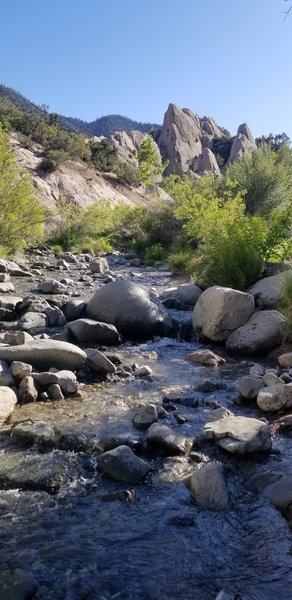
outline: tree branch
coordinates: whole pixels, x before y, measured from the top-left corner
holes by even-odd
[[[282,11],[284,15],[284,21],[286,20],[292,10],[292,4],[291,4],[286,11]],[[284,0],[286,2],[290,0]]]

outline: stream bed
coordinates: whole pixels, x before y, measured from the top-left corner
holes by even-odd
[[[83,398],[53,402],[38,402],[17,407],[10,420],[9,427],[3,427],[0,436],[0,451],[4,460],[15,461],[16,476],[20,454],[32,472],[29,486],[2,485],[0,491],[0,592],[0,600],[213,600],[222,589],[229,593],[228,600],[290,600],[292,596],[292,537],[288,522],[263,496],[254,492],[250,483],[255,474],[279,472],[292,473],[292,438],[278,433],[274,435],[272,453],[262,455],[235,457],[217,448],[213,442],[202,441],[201,433],[209,411],[219,406],[226,407],[235,414],[263,418],[263,414],[251,404],[240,405],[234,383],[239,376],[248,374],[250,362],[225,355],[222,348],[212,348],[226,359],[226,364],[217,368],[191,364],[184,360],[184,356],[204,345],[162,337],[143,344],[125,344],[110,351],[121,356],[123,364],[148,364],[152,370],[151,378],[82,384]],[[137,446],[139,455],[151,464],[152,470],[141,484],[135,486],[108,480],[97,468],[97,452],[83,450],[84,440],[103,439],[126,434]],[[131,424],[135,407],[148,401],[160,407],[160,422],[195,440],[193,452],[188,456],[166,456],[148,451],[143,445],[143,434]],[[230,512],[215,512],[202,509],[194,503],[186,481],[196,461],[210,458],[223,463],[231,501]],[[19,422],[34,423],[38,421],[61,428],[67,441],[72,437],[72,449],[53,449],[35,444],[32,448],[18,442],[10,433]],[[53,490],[40,483],[38,460],[40,455],[52,478],[55,465],[62,465],[62,481]],[[76,441],[80,438],[80,451],[76,450]]]

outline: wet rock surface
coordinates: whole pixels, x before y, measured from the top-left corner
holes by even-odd
[[[251,377],[267,387],[267,375],[281,378],[283,388],[287,388],[290,365],[278,366],[275,360],[258,358],[255,364],[226,353],[223,347],[205,347],[193,337],[184,338],[184,327],[176,329],[179,337],[143,338],[142,343],[124,343],[114,347],[93,343],[73,342],[79,361],[69,366],[63,340],[65,321],[59,320],[62,312],[67,322],[84,318],[86,302],[93,296],[96,287],[110,286],[101,273],[89,271],[90,256],[55,256],[48,250],[42,255],[32,255],[26,267],[33,273],[32,262],[39,262],[40,275],[11,275],[19,301],[11,300],[7,310],[15,311],[15,320],[3,322],[2,330],[0,351],[10,351],[9,359],[4,359],[3,370],[17,401],[0,432],[0,513],[1,517],[0,580],[0,597],[16,598],[34,597],[38,600],[89,599],[150,600],[176,598],[207,600],[218,597],[260,600],[289,599],[292,579],[290,515],[290,490],[292,447],[289,414],[262,412],[255,399],[244,401],[234,383],[242,377]],[[128,259],[113,254],[107,258],[111,276],[130,280],[151,288],[160,296],[166,288],[180,286],[170,280],[168,272],[151,270],[137,266],[132,276]],[[18,329],[18,320],[28,312],[50,314],[57,306],[58,311],[42,333],[32,336]],[[63,278],[66,271],[66,294],[37,294],[37,278],[59,280]],[[43,344],[52,344],[49,354],[30,370],[31,362],[24,356],[11,356],[11,350],[18,351],[23,344],[39,355]],[[39,394],[35,402],[20,404],[18,394],[20,383],[31,376]],[[185,360],[186,356],[204,350],[213,353],[226,361],[213,365]],[[173,309],[171,313],[179,324],[180,314],[188,316],[192,313]],[[155,443],[148,443],[151,429]],[[254,478],[263,483],[251,487]],[[203,433],[206,426],[213,439]]]

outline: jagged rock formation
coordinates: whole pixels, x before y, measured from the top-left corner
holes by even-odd
[[[190,173],[200,174],[205,171],[210,171],[216,175],[220,175],[220,167],[222,168],[228,163],[240,159],[243,153],[256,147],[254,139],[249,128],[246,124],[240,125],[234,140],[226,129],[221,127],[210,117],[200,118],[187,108],[182,109],[171,103],[165,114],[162,128],[156,133],[155,138],[164,161],[169,160],[169,166],[167,172]]]
[[[256,148],[256,144],[249,127],[246,123],[239,126],[237,134],[233,141],[229,158],[228,163],[231,163],[235,161],[240,159],[245,152]]]

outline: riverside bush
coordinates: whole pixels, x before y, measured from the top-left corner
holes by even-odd
[[[34,197],[33,190],[28,173],[20,169],[13,154],[12,148],[0,124],[0,237],[2,250],[2,254],[8,253],[12,253],[26,246],[27,243],[41,240],[43,232],[43,225],[45,217],[45,212],[43,207]]]

